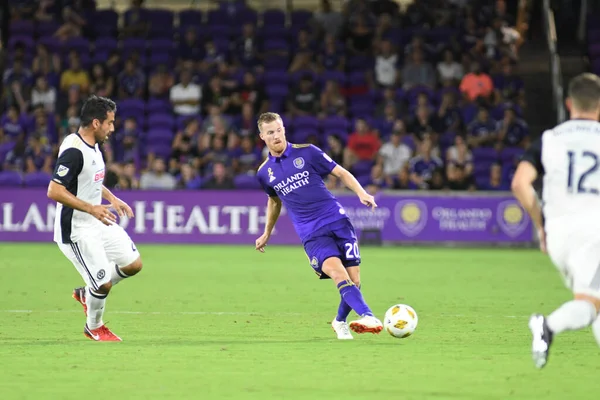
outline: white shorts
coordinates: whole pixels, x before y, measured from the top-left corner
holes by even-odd
[[[63,253],[73,264],[89,287],[96,290],[101,286],[110,281],[113,273],[117,273],[116,268],[128,266],[140,257],[136,247],[125,230],[118,225],[106,226],[102,225],[99,229],[95,229],[76,242],[67,244],[57,243]]]
[[[574,293],[586,294],[600,299],[600,231],[595,223],[589,220],[580,222],[572,220],[567,224],[556,225],[546,231],[546,240],[548,253],[551,259],[561,274],[567,287]]]

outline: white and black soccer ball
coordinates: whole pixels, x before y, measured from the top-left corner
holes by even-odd
[[[384,318],[384,328],[390,335],[396,338],[405,338],[413,334],[418,324],[418,316],[415,310],[411,307],[404,304],[396,304],[388,309]]]

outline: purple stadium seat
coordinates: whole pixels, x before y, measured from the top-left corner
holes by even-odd
[[[289,44],[285,39],[279,38],[275,38],[273,39],[269,39],[264,42],[263,46],[263,50],[268,52],[269,51],[289,51]]]
[[[468,125],[475,117],[478,111],[478,106],[473,104],[469,104],[462,107],[461,111],[463,122]]]
[[[179,23],[181,27],[197,26],[202,24],[203,16],[202,12],[198,10],[191,9],[187,9],[179,12]]]
[[[263,75],[262,79],[263,79],[264,84],[271,86],[272,85],[288,85],[290,77],[286,71],[266,71]]]
[[[476,148],[472,150],[472,152],[473,156],[476,163],[477,163],[481,161],[491,161],[493,162],[498,160],[499,159],[499,155],[497,151],[493,148]]]
[[[353,165],[351,169],[355,176],[370,174],[371,170],[374,165],[374,162],[370,161],[358,161]]]
[[[43,172],[36,172],[34,173],[26,174],[23,180],[24,186],[29,187],[47,187],[52,177],[48,174]]]
[[[169,142],[168,144],[162,143],[149,143],[146,149],[146,153],[149,154],[154,154],[155,156],[166,160],[170,157],[172,151],[171,149],[171,145]]]
[[[371,177],[370,173],[364,173],[360,175],[357,175],[356,177],[357,181],[362,185],[360,186],[366,186],[370,184],[371,182]]]
[[[148,116],[146,123],[149,129],[165,129],[172,130],[175,125],[175,119],[171,115],[165,114],[152,114]]]
[[[236,14],[235,18],[238,24],[241,26],[248,23],[253,24],[255,27],[258,23],[258,14],[255,10],[248,8],[244,8],[239,10]]]
[[[309,138],[312,136],[316,137],[319,140],[320,136],[317,130],[305,129],[294,129],[294,131],[292,135],[291,136],[294,142],[299,143],[307,143]]]
[[[27,36],[19,35],[17,36],[11,36],[11,37],[8,42],[8,46],[10,50],[13,50],[17,44],[21,44],[27,49],[33,49],[35,46],[35,42],[32,36]]]
[[[292,28],[306,28],[313,16],[313,12],[306,10],[296,10],[291,13],[291,24]]]
[[[324,131],[339,131],[347,133],[350,127],[349,122],[345,117],[337,116],[331,116],[326,118],[321,121],[321,129]]]
[[[263,64],[266,70],[286,70],[289,64],[289,60],[288,56],[270,55],[266,55]]]
[[[168,53],[164,52],[151,52],[151,54],[149,60],[151,66],[154,65],[158,65],[163,64],[169,67],[173,67],[175,63],[175,59]]]
[[[35,29],[34,28],[34,24],[32,21],[20,20],[10,21],[9,28],[9,32],[10,36],[26,36],[33,37]]]
[[[109,52],[117,49],[118,45],[118,44],[116,40],[112,38],[99,38],[94,42],[96,52]]]
[[[0,187],[17,187],[21,186],[23,181],[21,176],[18,172],[10,171],[6,171],[4,172],[0,172]]]
[[[263,12],[263,25],[273,27],[285,27],[285,13],[278,9],[268,9]]]
[[[600,54],[600,43],[593,43],[589,45],[588,50],[589,53],[592,58],[595,58],[599,56]]]
[[[57,31],[60,26],[60,25],[57,21],[51,20],[53,21],[38,21],[36,25],[36,29],[35,29],[37,37],[44,37],[51,36]]]
[[[203,180],[202,177],[197,177],[190,181],[186,184],[186,188],[190,190],[197,190],[201,188],[203,184]]]
[[[64,43],[64,51],[67,55],[70,51],[74,50],[80,53],[86,53],[86,54],[90,52],[90,43],[87,39],[80,37],[75,37],[68,40]]]
[[[228,25],[230,21],[230,18],[228,13],[224,10],[220,9],[215,9],[217,10],[212,10],[207,13],[207,25],[211,26],[218,25]]]
[[[152,52],[168,53],[171,54],[174,49],[174,41],[169,39],[151,39],[148,44],[148,49]]]
[[[305,130],[318,131],[319,124],[319,120],[315,117],[309,116],[298,116],[293,119],[292,125],[295,130]]]
[[[165,113],[171,110],[171,105],[169,101],[165,99],[149,99],[146,105],[146,110],[148,114],[156,114]]]
[[[151,25],[150,29],[150,33],[152,37],[169,37],[167,36],[161,36],[160,33],[167,33],[173,31],[174,21],[174,14],[171,10],[165,9],[154,8],[148,10],[148,19]],[[155,36],[157,32],[159,35]]]
[[[211,37],[215,40],[217,39],[229,41],[229,37],[231,32],[231,27],[227,25],[210,25],[208,28],[208,32]]]
[[[117,33],[118,29],[118,22],[119,16],[116,11],[108,9],[106,10],[98,10],[94,12],[93,19],[94,23],[92,25],[93,30],[97,37],[115,37]]]
[[[51,53],[54,52],[54,53],[58,52],[62,48],[62,44],[57,38],[50,36],[46,37],[42,37],[38,39],[37,43],[46,46]]]
[[[146,41],[143,39],[132,38],[128,39],[125,39],[122,43],[122,53],[127,54],[131,52],[137,51],[141,54],[145,52],[146,48]]]
[[[287,85],[268,85],[270,86],[266,86],[265,91],[267,95],[270,99],[277,98],[286,98],[289,92],[289,89]]]
[[[326,70],[321,74],[320,79],[322,83],[323,84],[324,84],[328,81],[333,81],[341,85],[345,84],[346,80],[346,75],[344,72],[340,71],[334,71]]]
[[[170,146],[174,136],[172,130],[168,129],[157,129],[153,127],[147,131],[145,138],[148,145],[150,147],[154,145],[168,145]]]
[[[261,188],[260,184],[255,176],[245,174],[241,174],[234,177],[234,184],[237,189],[248,190],[257,189]]]
[[[524,150],[519,148],[505,148],[500,154],[500,158],[503,164],[511,164],[513,163],[520,158],[524,154]]]
[[[480,162],[474,164],[474,168],[473,173],[476,177],[489,177],[490,172],[490,168],[492,164],[491,162]]]
[[[125,112],[144,113],[145,109],[145,105],[143,100],[137,99],[126,99],[119,101],[118,105],[119,113]]]

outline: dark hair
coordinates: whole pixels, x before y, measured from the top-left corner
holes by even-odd
[[[594,111],[598,108],[600,101],[600,79],[597,75],[590,73],[583,73],[570,80],[568,91],[568,95],[571,99],[574,108],[580,111]]]
[[[108,112],[116,112],[117,108],[115,102],[107,98],[91,95],[85,102],[82,107],[80,115],[81,125],[83,127],[87,127],[96,119],[102,123],[106,120]]]

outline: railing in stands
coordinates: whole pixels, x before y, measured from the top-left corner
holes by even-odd
[[[566,111],[564,105],[564,90],[560,58],[557,49],[557,38],[554,13],[550,5],[550,0],[543,0],[543,16],[545,32],[547,39],[548,47],[550,55],[550,65],[551,77],[554,100],[554,106],[556,114],[557,123],[563,123],[566,119]]]

